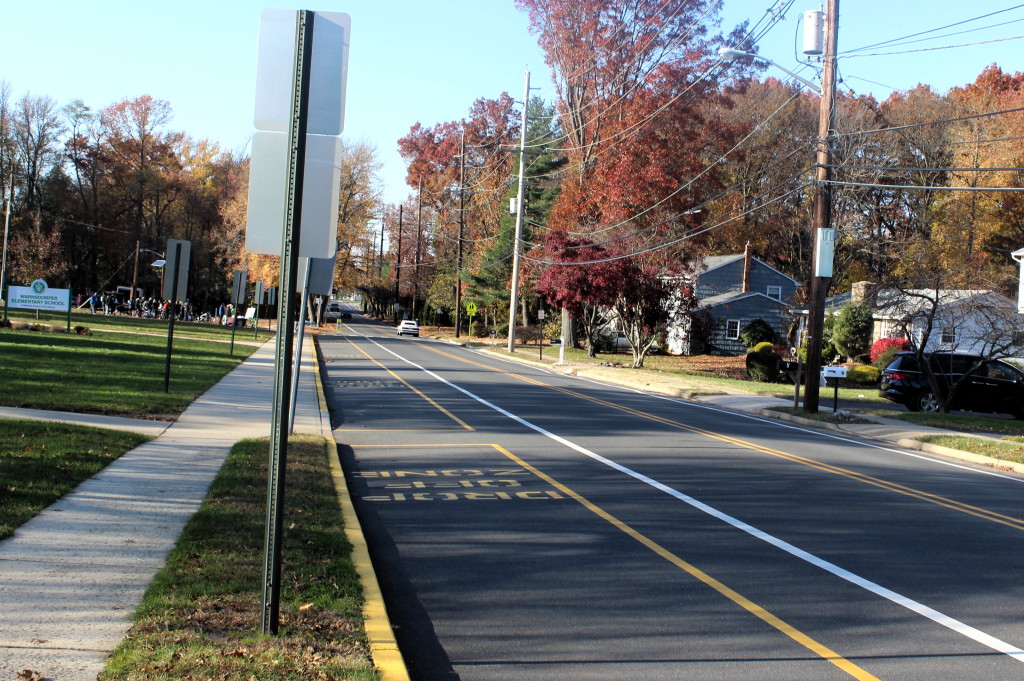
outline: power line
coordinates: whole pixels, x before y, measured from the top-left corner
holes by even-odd
[[[560,266],[596,264],[605,263],[638,256],[664,249],[695,237],[717,228],[722,227],[766,206],[781,200],[813,184],[809,182],[805,182],[774,198],[764,202],[730,218],[712,223],[705,223],[680,236],[646,247],[629,252],[590,261],[568,262],[557,261],[523,256],[527,260],[541,264]],[[680,216],[681,214],[662,221],[659,227]]]
[[[846,137],[884,132],[896,131],[938,124],[960,122],[975,119],[1020,112],[1024,111],[1024,107],[1019,107],[1008,109],[968,115],[953,118],[937,120],[905,125],[861,131],[856,131],[844,133],[835,133],[834,137]]]
[[[841,52],[839,55],[848,56],[855,52],[859,52],[903,41],[961,25],[993,16],[1024,7],[1024,4],[1021,4],[986,14],[939,27],[896,38]]]
[[[899,185],[829,180],[827,184],[846,186],[893,189],[947,191],[988,192],[1024,192],[1024,187],[966,187],[944,186]]]

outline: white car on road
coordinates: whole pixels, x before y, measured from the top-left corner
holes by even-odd
[[[404,320],[397,326],[397,335],[409,335],[417,337],[419,336],[419,329],[418,322],[414,320]]]

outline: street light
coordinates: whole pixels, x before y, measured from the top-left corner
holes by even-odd
[[[803,78],[795,73],[767,58],[760,55],[729,47],[719,47],[718,52],[719,56],[725,61],[731,61],[737,57],[747,57],[760,60],[772,65],[787,74],[807,87],[820,97],[822,88],[812,82]]]
[[[144,252],[153,254],[158,256],[162,259],[153,263],[152,267],[162,267],[167,263],[163,259],[165,254],[140,247],[140,241],[136,240],[136,250],[135,248],[132,282],[130,294],[130,299],[134,299],[137,295],[137,289],[136,289],[138,269],[138,261],[140,252]],[[162,272],[161,277],[162,280]]]

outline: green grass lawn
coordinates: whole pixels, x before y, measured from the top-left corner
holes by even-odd
[[[971,415],[963,413],[952,413],[948,414],[936,413],[911,412],[907,410],[884,410],[870,411],[863,412],[871,416],[899,419],[913,424],[955,431],[984,433],[1004,435],[1024,435],[1024,421],[993,416]]]
[[[98,333],[85,335],[9,329],[0,329],[0,405],[6,406],[131,416],[171,418],[180,413],[199,395],[213,385],[255,349],[253,345],[235,346],[234,355],[229,355],[229,345],[211,340],[198,340],[178,336],[176,327],[169,392],[164,393],[164,371],[166,359],[166,337],[127,332]]]
[[[95,428],[25,420],[0,419],[0,540],[10,536],[15,529],[126,452],[149,439],[139,434]]]
[[[280,630],[276,638],[259,635],[266,486],[267,439],[238,442],[212,485],[204,503],[188,523],[162,571],[155,577],[134,617],[134,627],[109,659],[100,681],[161,681],[201,679],[242,679],[260,681],[287,679],[377,679],[370,661],[362,627],[360,582],[350,559],[351,546],[345,538],[338,502],[329,471],[325,441],[319,438],[293,438],[289,447]]]
[[[71,314],[71,328],[84,327],[96,331],[119,331],[161,335],[166,339],[168,320],[137,318],[118,315],[104,315],[78,311]],[[189,337],[231,341],[231,327],[208,323],[175,321],[175,337]],[[41,311],[37,314],[33,310],[12,309],[7,312],[11,321],[29,324],[38,323],[65,329],[67,324],[67,314]],[[261,318],[258,330],[238,328],[235,331],[235,342],[241,344],[265,341],[274,334],[267,329],[267,321]]]

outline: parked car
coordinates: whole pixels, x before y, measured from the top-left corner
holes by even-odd
[[[414,320],[404,320],[397,326],[397,335],[410,335],[415,337],[419,337],[419,329],[418,322]]]
[[[951,408],[978,412],[1010,414],[1019,419],[1024,419],[1024,358],[1013,357],[985,360],[979,355],[967,353],[938,352],[925,355],[937,380],[941,394],[937,396],[919,364],[916,353],[905,352],[897,355],[882,373],[880,396],[906,406],[910,411],[939,412],[942,397],[971,367],[978,367],[954,390]]]

